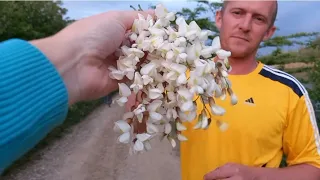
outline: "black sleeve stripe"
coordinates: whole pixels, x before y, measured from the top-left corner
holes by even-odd
[[[305,92],[305,88],[303,86],[299,81],[294,78],[290,77],[287,73],[284,73],[278,72],[272,69],[267,67],[263,67],[261,71],[258,73],[261,75],[272,80],[277,81],[291,88],[299,97],[303,96]]]
[[[300,80],[298,80],[293,76],[290,74],[285,72],[278,69],[272,68],[270,66],[266,65],[264,65],[264,68],[271,70],[277,73],[279,73],[285,75],[289,77],[295,81],[302,91],[304,95],[305,94],[308,93],[304,86],[298,81]]]

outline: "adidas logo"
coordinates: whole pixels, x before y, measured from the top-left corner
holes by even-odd
[[[254,101],[252,97],[244,101],[247,103],[248,104],[249,104],[253,105],[254,103]]]

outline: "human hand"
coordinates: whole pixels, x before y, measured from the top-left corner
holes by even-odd
[[[145,12],[139,11],[112,11],[85,18],[75,22],[54,35],[46,38],[32,41],[30,42],[41,50],[55,66],[61,75],[68,90],[69,98],[69,105],[77,102],[95,99],[105,95],[116,89],[118,86],[118,81],[110,78],[108,67],[116,64],[116,59],[115,52],[125,39],[125,34],[127,30],[131,29],[134,19],[138,17],[138,12],[146,17],[149,13],[153,17],[154,12],[151,10]]]
[[[208,173],[204,176],[204,180],[260,180],[258,177],[257,168],[253,167],[251,167],[235,163],[228,163],[224,165],[219,167],[216,169]]]

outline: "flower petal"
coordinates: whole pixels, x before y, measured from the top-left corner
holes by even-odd
[[[188,139],[184,136],[182,134],[178,134],[177,137],[179,141],[187,141]]]
[[[217,115],[221,115],[221,116],[225,114],[225,109],[224,109],[221,107],[215,104],[213,105],[211,105],[211,110],[213,114]]]
[[[116,122],[115,123],[114,130],[119,130],[123,133],[128,132],[131,130],[131,126],[127,123],[128,122],[124,120],[120,120]]]
[[[143,142],[147,140],[151,137],[151,135],[146,133],[141,133],[143,134],[137,134],[136,136],[138,140],[139,141]]]
[[[216,123],[220,130],[224,132],[225,131],[228,129],[228,124],[219,120],[217,120]]]
[[[171,133],[172,129],[172,127],[170,123],[166,123],[165,126],[164,130],[165,128],[164,133],[167,134]]]
[[[232,94],[231,97],[231,103],[232,105],[236,105],[238,103],[238,99],[236,95],[234,94]]]
[[[129,87],[124,83],[118,83],[119,87],[119,92],[120,96],[125,97],[129,97],[131,95],[131,91]]]
[[[126,97],[122,97],[117,100],[116,101],[119,106],[121,106],[121,107],[125,105],[125,104],[128,100],[128,98]]]
[[[144,144],[144,147],[146,151],[150,151],[151,149],[151,145],[149,141],[146,141],[142,144]]]
[[[207,117],[203,117],[202,119],[201,128],[203,129],[207,128],[207,127],[209,123],[209,122]]]
[[[109,76],[111,79],[122,80],[125,75],[126,74],[122,71],[118,70],[111,66],[107,69],[109,69],[111,71],[109,75]]]
[[[162,91],[158,89],[149,89],[148,97],[151,99],[156,99],[162,96]]]
[[[156,100],[152,101],[148,106],[147,109],[149,112],[153,112],[157,111],[157,109],[161,106],[163,102],[160,100]]]
[[[212,46],[213,47],[213,51],[216,52],[220,49],[221,49],[220,41],[220,37],[218,36],[217,36],[213,39],[211,47]]]
[[[188,83],[187,82],[187,78],[185,74],[183,73],[182,75],[181,73],[177,79],[177,84],[180,85]]]
[[[160,121],[163,117],[160,113],[154,112],[150,112],[149,114],[151,119],[155,121]]]
[[[166,16],[167,17],[164,17],[170,21],[174,21],[175,19],[175,13],[173,12],[169,12]]]
[[[188,101],[184,103],[180,106],[181,111],[185,112],[190,111],[194,108],[194,106],[193,101]]]
[[[118,137],[118,142],[123,143],[129,143],[130,139],[130,132],[125,132],[127,133],[124,133]]]
[[[150,134],[158,133],[159,131],[159,129],[157,128],[158,127],[153,124],[149,122],[146,123],[147,127],[147,132]]]
[[[155,11],[155,15],[159,18],[165,18],[168,13],[168,11],[162,4],[158,4],[156,7]]]
[[[205,58],[210,58],[212,55],[214,51],[214,49],[211,45],[210,47],[207,47],[201,50],[201,55]]]
[[[179,131],[184,131],[188,129],[184,126],[184,125],[179,122],[177,122],[176,125],[176,129]]]
[[[149,76],[147,75],[143,75],[142,77],[143,81],[143,85],[147,85],[148,84],[153,83],[153,79]]]
[[[188,89],[184,88],[180,88],[177,92],[178,94],[186,100],[192,100],[193,96],[193,95]]]
[[[133,118],[134,114],[133,112],[126,112],[125,114],[124,112],[123,118],[124,120],[128,119]]]
[[[139,58],[140,58],[144,57],[145,53],[142,51],[136,48],[129,48],[129,52],[134,54]]]
[[[216,53],[219,59],[225,60],[223,59],[227,58],[231,56],[231,52],[230,51],[226,51],[222,49],[221,49],[217,51],[216,52]]]
[[[173,148],[177,147],[176,146],[176,141],[172,138],[168,136],[168,138],[167,138]]]
[[[192,128],[194,129],[198,129],[202,127],[202,121],[198,121],[197,124]]]
[[[141,68],[140,73],[143,75],[149,75],[151,72],[152,71],[156,68],[156,64],[152,63],[149,63],[145,65]]]
[[[142,151],[144,150],[144,146],[143,142],[142,142],[138,140],[136,140],[134,144],[134,147],[133,147],[135,151],[139,151],[137,152]]]
[[[173,62],[170,66],[170,69],[175,71],[179,73],[180,74],[185,73],[187,71],[187,67],[185,65],[174,63]]]

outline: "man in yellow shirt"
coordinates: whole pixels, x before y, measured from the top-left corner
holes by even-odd
[[[233,90],[238,98],[238,104],[234,106],[230,104],[230,99],[222,100],[217,99],[216,103],[226,109],[226,113],[222,116],[212,116],[212,124],[216,120],[228,123],[229,127],[226,131],[222,132],[216,126],[211,124],[207,130],[193,130],[196,120],[192,124],[186,123],[188,130],[183,132],[189,141],[181,142],[181,167],[183,180],[198,180],[202,179],[211,180],[312,180],[320,179],[320,147],[319,134],[313,109],[308,93],[298,80],[288,74],[265,65],[255,59],[260,42],[271,37],[275,30],[274,23],[277,12],[277,1],[229,1],[224,3],[224,7],[216,15],[216,25],[221,30],[220,37],[222,49],[231,51],[232,55],[229,59],[232,69],[229,77],[231,81]],[[279,168],[283,153],[287,156],[287,163],[289,167]],[[198,113],[199,115],[203,107],[199,107]]]

